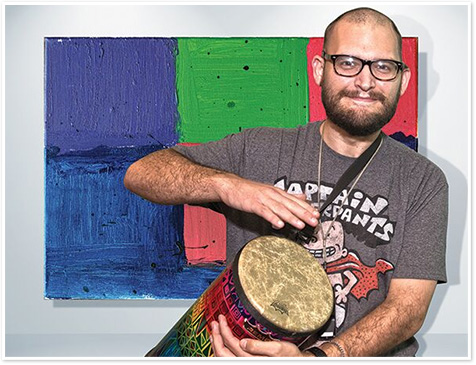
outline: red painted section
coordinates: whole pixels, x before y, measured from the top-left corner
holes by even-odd
[[[314,79],[313,71],[312,66],[312,61],[315,55],[321,55],[322,51],[324,38],[322,37],[317,37],[315,38],[310,38],[307,48],[307,56],[308,62],[307,67],[308,71],[309,95],[309,105],[310,121],[317,121],[325,119],[326,115],[321,99],[321,88],[316,83]]]
[[[209,209],[196,206],[184,205],[184,237],[185,253],[188,264],[195,265],[222,262],[226,262],[226,221],[224,216]],[[194,145],[190,143],[182,143],[182,145]]]
[[[226,262],[226,221],[224,216],[209,209],[195,206],[184,205],[184,236],[185,252],[188,263],[193,265],[211,263],[222,262]]]
[[[411,135],[417,138],[418,102],[418,39],[414,37],[404,37],[402,40],[402,54],[404,63],[411,69],[412,73],[408,88],[405,93],[401,98],[394,117],[383,129],[386,134],[390,135],[398,131],[402,132],[407,136]],[[315,83],[312,71],[312,60],[315,55],[322,53],[323,41],[323,37],[310,38],[307,49],[309,86],[310,121],[316,121],[325,119],[325,111],[322,105],[321,98],[321,88]]]

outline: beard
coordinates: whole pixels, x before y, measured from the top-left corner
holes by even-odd
[[[353,136],[367,136],[372,134],[383,128],[391,119],[395,114],[400,94],[401,82],[395,95],[390,98],[385,97],[382,93],[370,90],[367,94],[372,98],[379,101],[382,105],[381,111],[371,112],[342,107],[339,103],[343,97],[358,97],[360,93],[358,90],[352,91],[344,89],[333,95],[330,87],[324,79],[322,85],[322,99],[323,105],[326,111],[327,118],[333,123],[348,133]]]

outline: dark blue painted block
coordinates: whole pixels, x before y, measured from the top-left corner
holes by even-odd
[[[46,146],[58,146],[62,153],[74,150],[86,150],[102,145],[113,147],[120,146],[139,146],[158,143],[169,147],[177,142],[176,124],[178,117],[177,107],[175,62],[177,51],[177,43],[176,39],[152,38],[46,38],[45,42],[46,80],[45,94],[46,108],[45,116]]]

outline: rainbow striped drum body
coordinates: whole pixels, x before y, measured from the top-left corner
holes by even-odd
[[[299,346],[311,335],[317,332],[330,318],[334,306],[333,291],[325,272],[316,259],[303,246],[284,238],[272,236],[262,236],[248,242],[236,256],[232,263],[226,268],[175,325],[154,348],[147,353],[146,357],[181,357],[214,356],[209,337],[211,321],[218,320],[218,314],[224,314],[232,331],[237,338],[253,338],[266,341],[271,340],[290,341]]]

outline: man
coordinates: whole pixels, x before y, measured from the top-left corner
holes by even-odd
[[[315,82],[322,87],[322,100],[328,117],[321,123],[312,123],[293,129],[255,128],[227,137],[223,140],[195,147],[182,147],[156,152],[133,164],[126,174],[125,183],[128,188],[147,199],[162,204],[202,204],[222,212],[227,218],[227,259],[231,260],[240,247],[252,238],[289,225],[301,230],[307,224],[316,227],[316,241],[330,234],[329,229],[337,230],[334,238],[329,241],[339,245],[339,256],[328,261],[328,273],[333,279],[338,315],[332,341],[318,341],[314,349],[301,351],[293,344],[282,342],[263,342],[249,339],[240,341],[233,336],[223,317],[212,324],[213,349],[216,356],[414,356],[418,348],[414,335],[422,326],[437,282],[446,282],[445,257],[447,214],[447,182],[441,170],[425,158],[385,136],[370,162],[357,178],[355,186],[344,191],[320,217],[317,210],[348,166],[379,137],[382,128],[394,115],[399,98],[406,90],[412,72],[402,63],[400,34],[392,21],[383,14],[369,8],[358,8],[343,14],[326,28],[323,53],[314,57],[312,63]],[[287,192],[292,182],[299,185],[305,197]],[[316,257],[323,262],[324,247]],[[349,261],[355,269],[349,270]]]

